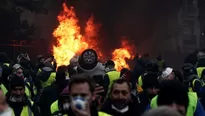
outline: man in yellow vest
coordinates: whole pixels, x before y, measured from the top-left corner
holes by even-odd
[[[12,77],[10,81],[9,89],[10,87],[8,94],[6,95],[7,101],[9,105],[13,110],[13,114],[16,116],[39,116],[40,114],[38,110],[38,107],[31,101],[29,99],[26,95],[25,92],[25,84],[23,79],[18,77]]]
[[[197,73],[196,68],[191,64],[187,63],[186,62],[182,68],[183,76],[183,83],[189,88],[189,92],[196,92],[198,96],[200,96],[200,92],[202,85],[203,87],[202,82],[197,75]]]
[[[52,116],[57,115],[63,115],[67,113],[70,107],[70,100],[68,91],[68,87],[66,87],[61,93],[58,99],[59,100],[57,100],[51,104],[50,109],[50,113]]]
[[[188,92],[187,89],[185,89],[182,83],[176,80],[165,80],[167,81],[163,81],[161,85],[160,90],[157,96],[156,96],[151,100],[150,107],[152,108],[156,108],[160,106],[168,106],[173,108],[180,112],[183,116],[204,116],[205,114],[203,107],[197,97],[197,94],[194,92]]]
[[[56,74],[55,69],[54,71],[53,67],[51,63],[46,63],[44,67],[42,69],[40,73],[38,73],[36,78],[38,78],[36,80],[40,81],[41,85],[40,89],[41,88],[42,89],[49,86],[53,83],[55,82]]]
[[[110,88],[113,83],[113,81],[119,79],[120,77],[120,72],[116,71],[115,67],[115,63],[111,60],[107,60],[105,64],[105,69],[106,75],[104,77],[104,85],[105,83],[104,87],[106,92],[109,91]]]
[[[92,85],[92,80],[91,82],[90,78],[83,74],[79,74],[81,75],[75,75],[75,77],[71,78],[71,79],[68,86],[70,96],[70,100],[69,109],[65,115],[70,116],[111,116],[108,114],[103,112],[99,112],[97,109],[97,105],[96,107],[92,102],[95,98],[94,93],[94,89]],[[67,107],[68,105],[68,104],[64,106]]]
[[[201,51],[199,51],[197,55],[197,60],[198,60],[196,64],[196,68],[198,77],[201,78],[202,76],[202,72],[205,68],[205,53]]]
[[[138,100],[133,94],[132,96],[131,90],[131,86],[130,82],[125,79],[118,79],[114,81],[110,89],[110,92],[108,94],[108,98],[107,98],[102,106],[101,111],[105,112],[114,116],[140,116],[140,107],[138,101]]]

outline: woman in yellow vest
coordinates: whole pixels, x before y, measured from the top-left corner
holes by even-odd
[[[204,116],[205,114],[203,107],[197,97],[197,94],[193,92],[188,92],[188,90],[184,88],[183,84],[178,81],[174,80],[166,80],[168,81],[163,81],[161,86],[160,91],[157,96],[154,97],[151,101],[150,106],[151,108],[155,108],[159,106],[168,106],[173,108],[180,112],[183,116]]]

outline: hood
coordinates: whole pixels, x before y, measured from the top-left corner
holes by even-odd
[[[60,96],[65,96],[69,95],[69,91],[68,86],[66,86],[61,93]]]

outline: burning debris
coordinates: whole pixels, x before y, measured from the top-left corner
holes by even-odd
[[[95,24],[94,22],[94,18],[92,15],[89,19],[86,24],[85,30],[85,34],[83,36],[80,32],[80,27],[78,24],[79,21],[76,15],[73,7],[68,8],[66,4],[64,2],[63,5],[63,9],[58,16],[59,26],[54,30],[53,35],[57,40],[57,45],[53,45],[53,52],[54,56],[56,59],[58,66],[63,65],[68,65],[71,58],[75,57],[74,56],[79,54],[86,49],[94,49],[97,53],[99,57],[103,57],[103,55],[98,46],[99,42],[99,36],[98,34],[100,30],[100,24]],[[115,63],[116,64],[116,68],[119,72],[122,68],[129,68],[129,66],[126,62],[126,59],[130,59],[133,57],[132,52],[132,47],[129,45],[127,40],[123,40],[121,48],[117,49],[115,49],[112,53],[112,59]]]

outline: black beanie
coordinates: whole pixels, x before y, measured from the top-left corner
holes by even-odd
[[[14,77],[11,77],[9,84],[10,89],[12,89],[16,87],[17,86],[21,86],[25,87],[25,85],[24,80],[20,77],[16,76],[12,76]]]
[[[153,88],[151,87],[159,88],[159,83],[157,77],[158,79],[158,73],[152,72],[147,72],[149,73],[145,73],[142,77],[143,84],[142,87],[144,89]]]

